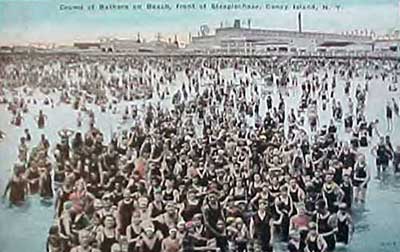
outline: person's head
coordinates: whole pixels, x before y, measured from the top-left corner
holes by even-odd
[[[306,209],[304,204],[302,203],[301,203],[297,205],[297,210],[299,215],[305,215],[306,213]]]
[[[154,190],[154,200],[157,201],[161,201],[162,199],[162,191],[158,189]]]
[[[184,232],[186,227],[185,226],[185,222],[183,221],[179,221],[181,222],[178,222],[177,226],[177,230],[181,233]]]
[[[189,189],[187,193],[187,199],[190,200],[194,200],[196,197],[196,190],[194,189]]]
[[[104,227],[110,229],[115,228],[115,223],[116,225],[115,218],[111,215],[107,215],[106,217],[105,215],[104,222]]]
[[[88,247],[90,244],[90,235],[89,231],[85,230],[81,230],[80,232],[79,230],[79,244],[83,247]]]
[[[155,232],[155,228],[153,223],[150,222],[146,224],[144,228],[144,232],[147,237],[151,237],[153,236]]]
[[[268,206],[267,201],[262,199],[260,201],[259,199],[258,205],[258,209],[262,210],[266,210]]]
[[[166,212],[170,215],[175,215],[176,211],[175,205],[173,203],[169,202],[168,204],[167,202],[166,208],[165,206]]]
[[[210,191],[208,197],[209,202],[212,203],[216,203],[217,201],[217,195],[215,191]]]
[[[328,170],[325,176],[325,181],[329,183],[333,181],[334,175],[334,171],[331,170],[333,169],[329,169],[329,172]]]
[[[81,192],[86,191],[86,185],[84,180],[82,179],[78,180],[77,180],[75,184],[75,187],[78,192]]]
[[[285,184],[284,186],[280,187],[280,195],[285,197],[288,196],[288,188]]]
[[[123,192],[123,195],[124,201],[129,202],[132,200],[132,196],[130,191],[129,189],[125,189]]]
[[[225,229],[225,224],[223,220],[219,219],[217,222],[217,229],[220,231],[224,231]]]
[[[141,219],[141,215],[139,211],[135,211],[132,213],[131,222],[131,223],[135,225],[139,225],[142,221]]]
[[[347,210],[347,204],[345,203],[340,203],[339,206],[339,212],[346,212]]]
[[[99,213],[94,213],[91,221],[95,226],[96,224],[96,226],[101,224],[101,215],[100,217]]]
[[[169,178],[167,180],[166,178],[165,184],[167,188],[173,188],[174,184],[173,180]]]
[[[362,155],[362,154],[358,156],[358,161],[363,164],[367,161],[366,160],[365,155]]]
[[[326,204],[324,200],[319,200],[318,202],[317,200],[316,209],[318,212],[319,213],[325,213],[326,209]]]
[[[111,247],[111,252],[123,252],[122,247],[119,243],[114,243]]]
[[[343,182],[348,183],[350,183],[351,180],[350,175],[345,173],[344,175],[343,173]]]
[[[310,222],[308,226],[309,232],[308,234],[312,237],[318,236],[317,235],[316,223],[314,222]]]
[[[291,178],[290,177],[289,184],[291,188],[296,188],[297,186],[297,182],[296,178]]]
[[[148,203],[149,203],[147,198],[145,197],[140,197],[138,200],[138,205],[140,209],[146,209],[148,207]]]
[[[169,236],[173,239],[175,239],[177,235],[177,229],[174,227],[170,229],[169,232]]]
[[[244,222],[242,218],[241,217],[237,217],[235,220],[235,224],[236,228],[240,230],[244,225]]]
[[[112,206],[112,196],[110,194],[107,194],[103,195],[102,199],[103,207],[108,208]]]

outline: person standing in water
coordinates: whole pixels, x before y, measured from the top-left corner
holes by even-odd
[[[387,127],[387,131],[392,131],[393,129],[393,110],[389,101],[386,106],[386,113]]]
[[[306,246],[304,250],[306,252],[324,252],[328,251],[327,248],[327,244],[323,237],[322,236],[318,234],[317,230],[316,223],[312,222],[309,225],[309,231],[306,238],[305,242]]]
[[[13,175],[7,184],[3,196],[4,199],[6,197],[8,192],[9,192],[9,198],[10,206],[14,205],[18,206],[22,205],[25,201],[28,190],[28,183],[24,177],[25,170],[24,170],[23,166],[18,166],[17,164],[14,168],[14,173]]]
[[[47,117],[43,112],[42,110],[39,110],[39,115],[35,117],[35,119],[37,122],[38,127],[39,129],[43,129],[45,126],[45,124]]]
[[[390,149],[385,142],[385,138],[384,137],[380,137],[379,143],[372,148],[371,151],[372,155],[375,156],[376,160],[377,175],[376,179],[380,179],[381,173],[381,172],[385,172],[387,167],[388,167],[390,158],[391,158],[391,153]]]
[[[350,214],[348,213],[347,208],[348,208],[346,204],[342,202],[339,206],[339,210],[337,214],[337,223],[336,242],[338,243],[342,243],[346,245],[351,241],[352,236],[354,232],[354,227],[352,218]]]

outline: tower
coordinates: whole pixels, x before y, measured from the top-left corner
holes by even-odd
[[[174,43],[177,48],[179,48],[179,43],[176,33],[174,36]]]
[[[300,11],[298,14],[298,32],[301,33],[302,31],[302,15]]]

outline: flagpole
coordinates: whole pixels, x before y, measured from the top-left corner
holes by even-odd
[[[395,33],[397,33],[397,55],[400,60],[400,31]],[[398,2],[397,19],[397,27],[400,27],[400,0]]]

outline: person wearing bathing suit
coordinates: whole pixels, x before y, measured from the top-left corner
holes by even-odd
[[[322,236],[318,234],[317,230],[316,223],[311,222],[309,225],[309,231],[305,240],[305,247],[304,251],[307,252],[327,252],[328,246],[326,242]]]
[[[217,200],[217,192],[213,190],[209,192],[209,193],[205,203],[202,209],[202,211],[204,218],[204,222],[206,227],[207,235],[208,238],[215,238],[223,235],[218,231],[217,224],[218,220],[224,220],[225,218],[220,204]]]
[[[332,213],[336,213],[338,209],[338,205],[342,200],[344,196],[344,193],[337,184],[333,181],[334,171],[330,169],[326,175],[325,176],[325,182],[322,187],[322,194],[323,198],[325,201],[327,206],[327,210]]]
[[[290,222],[290,229],[289,227],[290,232],[295,232],[299,234],[300,236],[300,248],[299,246],[300,251],[303,251],[305,247],[305,243],[304,242],[306,238],[308,231],[308,226],[311,220],[310,216],[306,213],[306,210],[304,204],[303,205],[302,203],[298,205],[298,213],[295,215],[291,217]]]
[[[294,208],[292,200],[290,196],[289,195],[287,186],[282,186],[280,190],[280,194],[275,200],[276,211],[281,220],[281,222],[279,226],[280,228],[280,237],[282,241],[287,242],[288,242],[289,238],[289,233],[290,217],[291,217],[294,210]]]
[[[342,243],[346,245],[351,241],[352,235],[354,231],[354,228],[352,218],[350,214],[349,214],[347,210],[347,206],[344,202],[339,205],[339,210],[337,214],[337,223],[336,242],[338,243]]]
[[[400,172],[400,145],[397,145],[393,154],[393,161],[392,161],[394,172],[395,174],[399,174]]]
[[[43,129],[45,126],[45,122],[47,118],[47,117],[43,112],[41,109],[39,112],[39,114],[36,118],[35,116],[35,121],[36,119],[37,123],[39,129]]]
[[[132,213],[134,209],[134,204],[133,200],[131,196],[131,192],[127,189],[125,189],[123,195],[123,199],[118,203],[117,218],[117,223],[118,231],[120,235],[124,236],[126,235],[126,231],[128,226],[131,222],[132,217]]]
[[[114,217],[109,215],[104,217],[104,229],[102,229],[102,231],[97,234],[96,239],[99,245],[100,252],[111,252],[111,248],[114,243],[118,243],[119,236],[116,229],[116,222]]]
[[[327,210],[325,200],[321,200],[317,202],[317,212],[315,216],[316,222],[317,233],[324,239],[327,245],[327,249],[326,250],[327,252],[331,252],[335,251],[336,244],[335,235],[334,221],[335,219],[335,213],[331,213]]]
[[[162,245],[162,252],[179,252],[180,248],[180,239],[178,239],[177,234],[177,229],[175,228],[171,228],[169,231],[169,236],[165,238],[162,242],[161,247]]]
[[[392,154],[389,147],[386,145],[384,137],[380,137],[379,142],[378,144],[374,146],[371,150],[372,155],[374,155],[376,159],[377,177],[379,180],[381,177],[381,172],[385,172],[389,164],[389,160],[391,159]]]
[[[71,249],[71,252],[103,252],[91,246],[90,245],[90,235],[89,231],[85,230],[83,230],[79,232],[79,245]],[[111,252],[111,250],[109,251]]]
[[[128,242],[128,252],[137,252],[137,244],[139,244],[140,236],[143,231],[142,224],[141,226],[142,221],[140,217],[140,213],[138,211],[134,211],[132,214],[131,224],[128,226],[126,231]]]
[[[15,166],[14,169],[14,173],[13,175],[7,184],[4,192],[3,197],[4,198],[6,197],[8,192],[9,192],[9,198],[10,206],[14,205],[18,206],[23,204],[25,202],[26,198],[25,199],[28,189],[28,185],[27,187],[28,182],[24,177],[24,171],[21,166]]]
[[[355,169],[353,174],[354,196],[354,201],[357,202],[364,203],[366,198],[366,194],[368,183],[370,179],[370,173],[366,163],[365,156],[361,154],[358,159],[355,165]]]
[[[255,240],[255,247],[259,247],[259,251],[266,252],[272,252],[273,250],[272,242],[274,239],[274,231],[275,233],[274,225],[279,225],[282,220],[274,221],[271,215],[267,210],[268,210],[267,206],[267,202],[263,200],[259,200],[258,209],[256,213],[250,220],[250,238]]]
[[[161,232],[155,230],[155,229],[154,225],[150,222],[145,224],[144,227],[144,232],[141,234],[140,239],[138,246],[138,252],[163,252],[162,249],[162,243],[163,237],[161,233]]]

